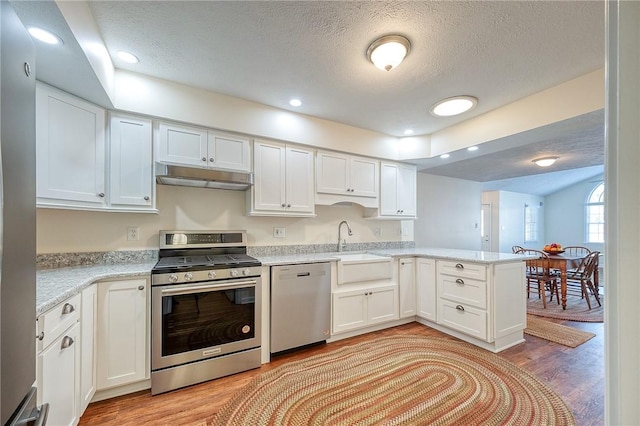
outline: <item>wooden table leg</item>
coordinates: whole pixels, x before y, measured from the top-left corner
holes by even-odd
[[[566,263],[563,263],[564,267],[560,267],[561,289],[561,294],[562,306],[563,310],[566,310],[567,298],[567,280],[566,282],[567,274]]]

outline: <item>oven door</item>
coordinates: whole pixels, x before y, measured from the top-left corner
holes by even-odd
[[[152,352],[151,369],[156,370],[261,346],[261,279],[257,277],[248,279],[159,286],[152,287]]]

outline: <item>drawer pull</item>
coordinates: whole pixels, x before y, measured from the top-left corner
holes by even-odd
[[[62,309],[62,315],[65,315],[74,312],[75,310],[74,306],[69,303],[65,303],[65,304]]]
[[[37,336],[36,334],[36,339],[40,341],[42,341],[43,340],[45,335],[44,331],[40,332]]]
[[[74,342],[74,341],[71,337],[67,336],[65,336],[62,341],[61,345],[61,349],[65,349],[71,346]]]
[[[459,278],[455,280],[456,284],[463,285],[465,284],[463,280]]]
[[[140,285],[139,287],[138,285],[138,290],[143,290],[146,288],[142,285]]]
[[[464,265],[460,263],[457,263],[455,266],[456,269],[464,269]]]
[[[463,306],[461,305],[456,305],[456,310],[462,311],[464,312],[465,310]]]

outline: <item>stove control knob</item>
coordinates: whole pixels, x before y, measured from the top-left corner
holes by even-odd
[[[168,278],[171,283],[176,283],[178,280],[178,276],[175,274],[170,274]]]
[[[208,277],[209,279],[213,279],[216,278],[216,272],[214,271],[209,271],[208,273]]]
[[[250,270],[249,268],[245,268],[244,270],[243,268],[242,274],[246,276],[250,274]]]
[[[230,275],[233,277],[237,277],[238,275],[238,270],[234,269],[230,271]]]
[[[193,278],[193,274],[189,272],[185,273],[184,277],[185,281],[191,281]]]

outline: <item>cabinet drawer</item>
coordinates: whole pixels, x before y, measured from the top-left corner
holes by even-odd
[[[39,351],[45,348],[62,334],[67,329],[74,323],[79,320],[79,316],[81,304],[81,293],[59,304],[45,313],[39,316],[37,334],[44,333],[43,338],[38,340],[38,345],[37,350]]]
[[[487,288],[486,281],[475,280],[468,278],[463,278],[447,275],[439,275],[438,280],[438,296],[456,302],[476,307],[482,309],[487,309]]]
[[[486,280],[486,266],[467,262],[438,261],[438,273],[441,274],[453,275],[457,277],[468,278],[479,280]]]
[[[467,305],[459,304],[447,300],[439,299],[438,323],[442,325],[483,340],[487,340],[488,336],[487,331],[487,311],[474,308]]]

